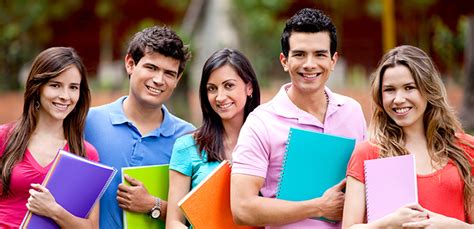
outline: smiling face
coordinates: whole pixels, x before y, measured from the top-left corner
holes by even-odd
[[[41,120],[48,120],[63,121],[71,112],[75,107],[79,99],[80,93],[81,75],[78,69],[73,64],[70,67],[56,77],[51,79],[40,88],[40,101],[39,116]]]
[[[180,78],[178,71],[180,61],[174,58],[168,57],[156,52],[146,52],[146,54],[141,58],[139,62],[135,64],[131,56],[127,55],[125,59],[126,68],[127,72],[130,76],[130,87],[129,98],[135,101],[143,107],[152,108],[160,108],[163,103],[167,101],[172,94],[178,83]]]
[[[302,94],[310,94],[324,89],[325,84],[329,77],[330,73],[334,68],[337,61],[337,52],[331,59],[330,50],[330,38],[328,32],[314,32],[310,33],[304,32],[292,32],[289,41],[289,50],[288,57],[286,57],[282,54],[280,54],[280,61],[285,71],[289,73],[294,89]]]
[[[420,92],[419,88],[416,84],[412,74],[406,66],[402,65],[397,65],[394,67],[390,67],[386,69],[383,75],[381,88],[382,94],[382,101],[384,110],[394,122],[406,131],[412,128],[424,128],[423,118],[427,105],[427,100]]]
[[[225,65],[218,68],[211,73],[206,87],[207,89],[207,96],[213,110],[220,116],[223,121],[238,120],[243,122],[244,110],[248,96],[252,94],[252,88],[250,84],[246,84],[233,68],[229,65]]]

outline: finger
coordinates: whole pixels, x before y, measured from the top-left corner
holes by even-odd
[[[426,210],[417,203],[411,203],[404,206],[404,207],[414,210],[416,210],[422,212]]]
[[[429,219],[427,220],[426,220],[414,222],[403,223],[402,226],[403,227],[409,227],[422,228],[426,227],[430,225]]]
[[[30,197],[34,198],[40,193],[34,189],[29,189],[29,191]]]
[[[119,183],[118,190],[118,191],[125,192],[129,192],[131,190],[130,186],[127,185],[123,183],[121,183],[120,185]]]
[[[130,205],[130,201],[128,199],[121,197],[117,196],[117,198],[116,198],[119,204],[121,204]]]
[[[46,187],[39,184],[35,184],[35,186],[34,187],[41,192],[45,192],[45,193],[50,191],[46,188]]]
[[[341,191],[345,188],[346,184],[346,178],[344,178],[344,179],[334,186],[332,187],[336,189],[336,191]]]
[[[124,175],[124,178],[133,186],[141,186],[142,184],[141,182],[127,175]]]
[[[129,194],[126,192],[125,192],[118,190],[117,193],[117,197],[120,197],[125,199],[129,199]]]

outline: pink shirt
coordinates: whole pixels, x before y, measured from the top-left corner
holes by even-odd
[[[52,162],[44,167],[39,164],[27,148],[23,160],[17,163],[13,168],[11,178],[10,188],[13,195],[6,198],[0,198],[0,228],[18,228],[20,225],[27,211],[26,204],[29,197],[28,189],[29,191],[31,183],[42,183],[51,166]],[[4,151],[10,125],[2,125],[0,128],[0,157]],[[98,161],[98,155],[96,150],[90,143],[85,142],[87,157],[89,160]],[[67,144],[64,149],[68,150]]]
[[[249,115],[240,132],[238,141],[233,153],[233,162],[232,173],[252,175],[261,177],[266,179],[260,193],[265,197],[275,198],[282,168],[282,162],[285,150],[286,143],[290,127],[337,135],[355,139],[358,143],[366,138],[366,122],[360,104],[351,98],[331,92],[328,88],[324,88],[329,98],[329,104],[325,119],[324,124],[312,115],[298,108],[289,98],[286,91],[291,85],[291,83],[282,86],[280,90],[272,100],[260,106],[253,112]],[[317,220],[309,219],[280,227],[271,226],[266,228],[338,228],[341,224],[332,224]]]

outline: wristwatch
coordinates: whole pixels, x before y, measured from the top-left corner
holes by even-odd
[[[154,219],[158,219],[160,217],[161,213],[161,199],[159,198],[155,198],[156,202],[155,200],[155,205],[153,207],[149,212],[150,217]]]

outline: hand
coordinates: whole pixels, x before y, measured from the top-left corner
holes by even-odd
[[[29,190],[30,196],[26,205],[29,211],[35,214],[40,215],[51,218],[59,212],[62,207],[57,203],[52,195],[48,189],[43,186],[39,184],[31,184],[32,189]]]
[[[428,218],[428,214],[419,204],[415,203],[413,204],[408,204],[398,209],[394,212],[386,216],[379,220],[378,220],[380,224],[384,227],[399,228],[405,227],[405,223],[417,222],[425,220]]]
[[[117,200],[121,208],[125,210],[136,212],[146,213],[150,211],[153,207],[155,203],[155,197],[149,194],[143,183],[125,174],[124,177],[131,185],[131,187],[123,183],[118,186],[117,196]]]
[[[320,199],[321,199],[322,203],[319,207],[322,213],[322,216],[330,220],[340,221],[342,218],[343,209],[344,205],[345,195],[342,191],[345,187],[346,183],[346,178],[344,180],[325,191],[323,195]]]
[[[430,229],[443,228],[458,228],[462,227],[462,225],[468,226],[468,224],[457,219],[449,217],[439,214],[432,212],[424,208],[424,212],[427,213],[427,218],[421,221],[405,223],[401,226],[405,227],[424,228]]]

